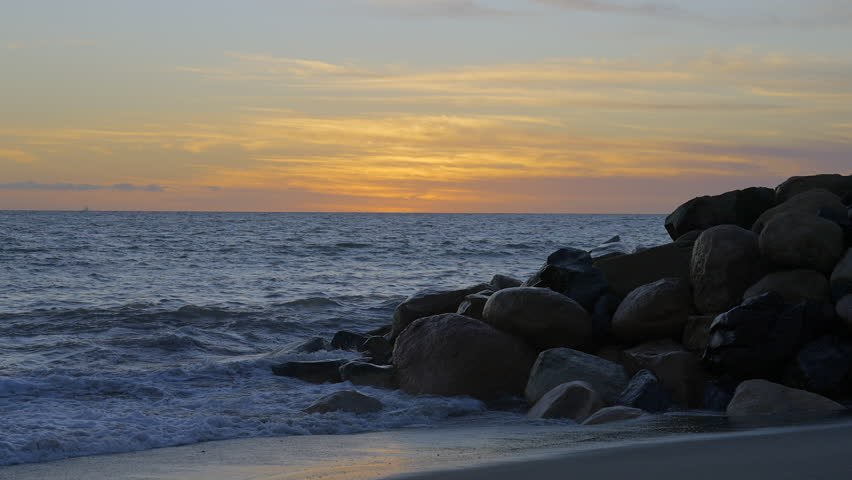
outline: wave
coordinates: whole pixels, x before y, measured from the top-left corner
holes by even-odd
[[[274,305],[286,307],[309,309],[342,307],[342,304],[330,299],[323,297],[308,297]]]

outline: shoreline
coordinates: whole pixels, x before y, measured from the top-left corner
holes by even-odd
[[[534,475],[538,478],[564,478],[565,473],[628,475],[640,468],[667,468],[668,474],[654,473],[659,479],[673,478],[689,465],[705,464],[716,469],[703,472],[717,476],[723,467],[729,479],[740,478],[729,472],[733,465],[720,451],[733,452],[739,458],[751,455],[757,460],[748,473],[754,478],[768,477],[774,458],[794,459],[811,469],[820,468],[827,472],[852,474],[852,458],[848,458],[848,439],[852,437],[852,420],[845,418],[833,422],[739,430],[735,424],[724,426],[717,417],[708,417],[710,429],[702,430],[700,425],[676,418],[662,418],[613,424],[593,428],[568,425],[454,426],[410,429],[350,435],[326,435],[228,440],[126,453],[79,457],[51,462],[0,467],[0,480],[34,480],[38,479],[87,480],[195,480],[402,479],[456,478],[461,479],[509,479],[524,475]],[[774,475],[778,478],[806,478],[801,476]]]

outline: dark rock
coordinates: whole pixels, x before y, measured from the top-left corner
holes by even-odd
[[[757,235],[750,231],[734,225],[720,225],[708,229],[701,234],[695,244],[691,261],[690,275],[693,291],[695,308],[702,314],[716,314],[724,312],[739,304],[745,291],[763,276],[765,269],[761,258]]]
[[[803,192],[816,189],[823,189],[831,192],[839,197],[843,197],[847,194],[852,193],[852,175],[845,176],[837,174],[820,174],[822,175],[802,176],[792,177],[781,184],[775,189],[777,202],[781,203]]]
[[[343,381],[348,381],[355,385],[368,386],[387,389],[396,389],[398,385],[396,380],[396,376],[394,367],[388,365],[382,366],[364,362],[355,361],[344,364],[339,368],[340,374]]]
[[[789,386],[825,395],[831,395],[847,390],[852,386],[847,383],[852,369],[852,344],[832,336],[826,336],[805,345],[797,354],[789,366],[785,376],[784,383]]]
[[[847,410],[844,406],[817,394],[784,386],[760,379],[746,380],[738,386],[733,398],[727,408],[726,412],[728,416],[785,415],[807,413],[816,413],[833,414]]]
[[[608,403],[613,403],[627,384],[629,377],[622,366],[592,355],[566,348],[557,348],[543,351],[538,357],[530,372],[528,383],[525,390],[526,397],[531,403],[535,403],[549,391],[558,385],[569,382],[579,381],[588,383]]]
[[[598,357],[616,364],[620,364],[622,350],[620,347],[613,345],[606,345],[596,350],[594,355]]]
[[[846,296],[852,293],[852,249],[849,249],[833,270],[830,281],[830,287],[833,298],[837,301]]]
[[[768,210],[761,215],[752,227],[752,231],[759,234],[772,219],[779,215],[787,213],[796,213],[817,216],[821,211],[825,214],[830,211],[832,215],[842,216],[846,211],[846,207],[843,205],[838,196],[828,191],[818,189],[804,192],[799,194]]]
[[[671,397],[667,390],[662,386],[656,376],[650,370],[644,369],[637,372],[632,378],[617,400],[617,404],[638,408],[652,413],[663,412],[669,409],[672,403]]]
[[[612,320],[612,331],[614,336],[622,342],[632,344],[654,339],[681,337],[685,323],[692,312],[692,295],[687,281],[677,278],[667,278],[638,288],[629,294],[620,304]]]
[[[675,211],[666,218],[665,227],[672,239],[676,240],[685,233],[696,230],[704,230],[719,225],[735,225],[746,229],[750,229],[759,216],[767,210],[775,206],[775,193],[772,189],[760,187],[754,187],[741,190],[737,190],[714,196],[706,196],[695,198],[678,207]]]
[[[531,409],[528,414],[528,418],[568,418],[580,423],[602,408],[606,406],[601,398],[590,385],[584,382],[576,381],[559,385],[546,393]]]
[[[612,326],[612,320],[614,315],[622,301],[622,298],[612,293],[608,293],[601,296],[596,303],[591,316],[593,332],[593,338],[599,341],[605,339],[610,335]]]
[[[710,327],[715,319],[716,315],[701,315],[699,316],[690,316],[685,326],[682,341],[682,343],[687,350],[698,352],[703,352],[709,343],[710,333]]]
[[[637,408],[622,406],[614,406],[601,409],[586,419],[583,423],[583,425],[594,425],[610,423],[635,419],[640,417],[646,413],[642,410]]]
[[[652,248],[636,253],[604,259],[597,262],[596,266],[603,271],[612,292],[623,297],[639,287],[666,278],[680,278],[688,280],[690,275],[690,265],[694,243],[699,233],[684,235],[676,242]]]
[[[608,240],[602,243],[603,244],[601,245],[614,243],[621,242],[621,238],[620,235],[614,235],[616,236],[612,237]]]
[[[707,376],[700,364],[698,356],[686,350],[681,346],[669,340],[646,343],[623,352],[624,365],[630,373],[646,369],[651,371],[659,380],[661,384],[671,395],[674,402],[680,405],[695,408],[700,407],[703,402],[703,388]]]
[[[361,349],[368,354],[374,363],[385,364],[389,362],[392,355],[393,348],[393,344],[384,337],[382,336],[371,336],[362,344]]]
[[[835,223],[815,215],[800,213],[785,213],[774,216],[766,225],[760,235],[759,242],[761,255],[775,266],[789,268],[812,269],[829,275],[843,254],[844,241],[842,229]]]
[[[829,303],[831,298],[828,279],[822,273],[812,270],[797,269],[799,270],[783,271],[769,274],[747,289],[743,296],[745,298],[750,298],[774,291],[778,293],[789,303],[795,303],[805,300],[810,300]]]
[[[830,305],[807,301],[790,306],[779,293],[771,292],[766,294],[748,299],[741,305],[717,317],[711,325],[710,340],[703,357],[704,362],[712,371],[728,374],[737,379],[761,378],[774,379],[781,374],[784,366],[802,344],[817,338],[830,329],[835,318]]]
[[[308,354],[331,349],[330,345],[324,338],[318,337],[314,337],[304,341],[294,342],[285,346],[285,347],[275,353],[275,355],[288,354]]]
[[[595,263],[604,259],[633,253],[634,248],[627,244],[622,242],[613,242],[609,243],[606,243],[592,249],[589,253]]]
[[[391,323],[374,329],[366,332],[367,337],[376,336],[387,336],[391,331],[392,327]]]
[[[341,366],[350,361],[348,360],[340,359],[336,360],[306,361],[297,361],[287,362],[270,367],[275,375],[296,378],[305,381],[318,384],[323,383],[338,383],[342,381],[339,370]]]
[[[478,294],[473,295],[468,295],[461,303],[456,313],[480,320],[483,320],[483,310],[490,296],[486,296]]]
[[[358,414],[374,413],[383,410],[383,404],[378,400],[372,397],[365,395],[353,390],[347,390],[330,394],[320,398],[304,410],[305,413],[326,413],[338,411],[343,411]]]
[[[838,317],[842,320],[846,327],[848,331],[852,332],[852,294],[848,294],[841,298],[836,305],[836,313]]]
[[[575,300],[588,311],[592,310],[596,301],[609,287],[603,273],[594,265],[588,252],[571,248],[563,248],[550,255],[545,264],[540,270],[523,284],[527,287],[549,288],[554,291],[565,295]]]
[[[729,379],[709,380],[705,385],[704,390],[703,409],[713,411],[725,411],[733,396],[738,383]]]
[[[407,326],[417,319],[447,313],[453,313],[457,311],[459,306],[466,296],[485,290],[491,289],[491,284],[479,284],[464,289],[456,290],[435,290],[429,289],[416,293],[397,306],[395,310],[391,334],[391,340],[395,340]]]
[[[499,329],[520,337],[539,349],[544,349],[562,346],[577,348],[589,345],[592,333],[592,322],[590,316],[577,302],[566,296],[549,289],[528,287],[518,287],[498,291],[488,299],[483,312],[483,318],[485,322]]]
[[[510,277],[505,275],[497,274],[491,280],[490,284],[493,288],[496,291],[508,288],[520,287],[524,281]]]
[[[338,331],[333,337],[331,343],[331,347],[337,350],[358,351],[362,350],[362,346],[368,337],[364,335],[348,331]]]
[[[445,314],[420,319],[411,324],[398,338],[394,348],[393,359],[401,389],[410,394],[467,395],[486,400],[498,398],[502,396],[523,394],[536,353],[523,340],[496,329],[481,321],[455,314]]]

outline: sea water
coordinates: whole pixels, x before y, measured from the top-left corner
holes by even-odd
[[[487,281],[497,273],[526,279],[556,249],[569,246],[589,249],[617,234],[627,243],[650,246],[668,241],[660,215],[402,214],[70,212],[0,212],[0,465],[53,460],[73,456],[131,451],[222,439],[313,434],[339,434],[428,425],[453,417],[499,422],[522,421],[520,413],[492,411],[472,398],[415,397],[395,391],[357,387],[385,403],[384,411],[364,416],[344,413],[306,414],[300,411],[318,397],[352,385],[316,385],[271,374],[270,366],[283,361],[357,357],[351,352],[286,353],[286,345],[315,336],[330,338],[338,329],[365,331],[390,323],[395,305],[422,288],[462,287]]]

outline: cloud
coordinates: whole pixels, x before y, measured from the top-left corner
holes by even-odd
[[[112,190],[126,192],[163,192],[167,189],[159,185],[152,184],[148,185],[137,185],[126,183],[122,183],[111,185],[78,184],[66,183],[49,183],[27,182],[16,182],[12,183],[4,183],[0,184],[0,189],[5,190],[39,190],[62,191],[83,191],[106,190]]]
[[[651,16],[673,18],[697,17],[698,16],[682,8],[670,4],[647,2],[624,1],[620,2],[601,0],[534,0],[539,3],[568,9],[579,10],[601,13],[612,13]]]
[[[482,2],[475,0],[369,0],[370,4],[381,7],[388,8],[400,13],[417,16],[475,17],[480,16],[499,16],[512,14],[509,11],[486,6]]]
[[[0,149],[0,159],[10,160],[17,163],[30,163],[38,160],[38,157],[32,153],[20,150]]]

